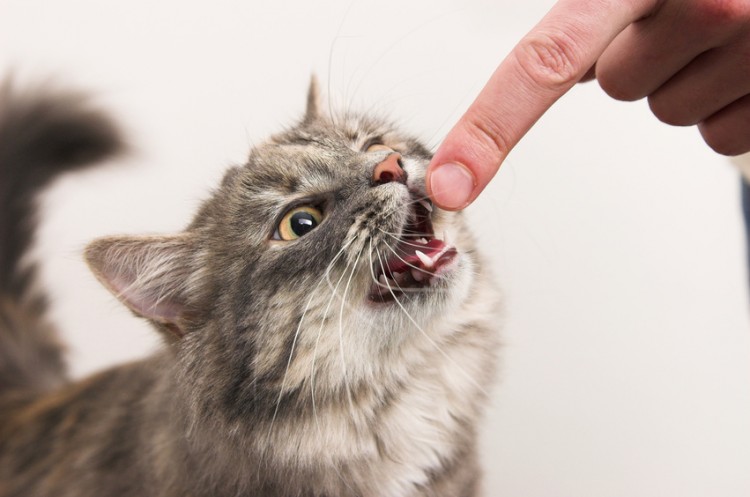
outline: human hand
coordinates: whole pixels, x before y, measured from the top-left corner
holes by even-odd
[[[722,155],[737,155],[750,150],[750,0],[560,0],[542,20],[512,51],[494,73],[477,98],[447,136],[431,161],[427,174],[427,189],[434,202],[444,209],[459,210],[472,203],[496,173],[504,159],[522,137],[554,102],[580,81],[595,77],[606,93],[619,100],[637,100],[647,96],[652,112],[665,123],[680,126],[696,125],[707,144]]]

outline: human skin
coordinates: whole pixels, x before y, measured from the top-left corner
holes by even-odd
[[[496,173],[508,154],[531,127],[557,100],[579,82],[595,78],[607,94],[618,100],[633,101],[647,97],[651,111],[659,120],[674,126],[697,126],[705,142],[719,154],[736,155],[750,151],[750,47],[750,0],[559,0],[549,12],[514,48],[493,74],[474,102],[448,134],[431,161],[426,178],[428,192],[436,205],[449,210],[461,210],[475,200]]]

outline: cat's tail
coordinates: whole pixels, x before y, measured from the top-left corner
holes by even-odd
[[[0,394],[14,390],[47,389],[59,383],[65,378],[63,353],[54,328],[45,317],[46,297],[35,278],[36,266],[25,256],[32,242],[36,221],[36,195],[61,173],[85,167],[118,152],[123,148],[119,132],[110,119],[89,106],[83,94],[55,90],[16,92],[9,81],[0,85]]]

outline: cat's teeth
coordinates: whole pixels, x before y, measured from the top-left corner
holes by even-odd
[[[400,285],[404,280],[406,277],[406,273],[404,272],[394,272],[392,275],[395,282]]]
[[[387,287],[390,286],[389,283],[388,278],[384,275],[386,274],[380,274],[378,280],[380,284]]]
[[[414,280],[418,282],[420,282],[424,280],[428,275],[419,269],[414,268],[412,269],[411,270],[411,274]]]
[[[425,245],[428,243],[427,239],[425,238],[421,238],[417,240],[417,244],[418,243]]]
[[[427,211],[431,213],[433,212],[433,208],[431,204],[428,201],[424,200],[420,200],[419,202]]]
[[[415,253],[422,263],[428,268],[432,267],[434,265],[434,261],[428,256],[422,252],[416,249]]]

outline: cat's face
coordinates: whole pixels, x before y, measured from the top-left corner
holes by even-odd
[[[396,364],[407,343],[426,346],[451,330],[451,315],[470,296],[474,269],[473,244],[459,215],[432,207],[423,185],[429,153],[422,145],[382,122],[354,115],[333,119],[321,116],[312,97],[303,123],[254,149],[244,167],[232,168],[186,232],[169,238],[109,239],[94,243],[87,254],[100,279],[136,312],[152,320],[174,338],[186,372],[185,381],[200,383],[206,376],[212,389],[204,394],[240,400],[243,406],[267,404],[260,397],[305,390],[316,383],[321,392],[334,392],[345,386],[374,380]]]

